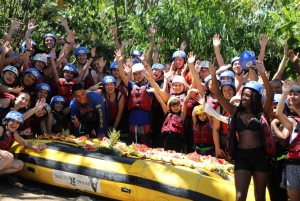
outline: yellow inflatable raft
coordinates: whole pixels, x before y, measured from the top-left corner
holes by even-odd
[[[175,201],[179,200],[214,201],[218,200],[225,201],[231,201],[235,200],[235,189],[233,176],[223,177],[216,173],[197,168],[194,169],[182,166],[176,166],[166,163],[134,158],[111,156],[99,153],[86,151],[75,144],[49,140],[32,140],[32,144],[46,143],[48,147],[41,154],[25,148],[17,143],[14,144],[10,151],[15,154],[15,158],[22,160],[25,164],[23,170],[18,173],[19,176],[32,180],[74,190],[105,197],[119,200],[158,201]],[[251,183],[248,193],[247,201],[255,200],[253,186]],[[270,200],[268,196],[266,200]]]

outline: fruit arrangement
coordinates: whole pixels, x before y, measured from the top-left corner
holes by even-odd
[[[55,136],[45,133],[43,137],[48,139],[59,140],[65,142],[75,143],[77,146],[82,147],[86,150],[105,154],[110,155],[128,157],[138,158],[159,161],[163,162],[168,163],[175,166],[185,166],[191,168],[198,168],[217,173],[223,177],[227,178],[231,175],[232,177],[234,165],[228,164],[225,160],[210,156],[203,156],[195,152],[187,154],[177,153],[172,150],[165,150],[162,148],[150,148],[145,145],[132,143],[131,145],[126,145],[126,143],[118,141],[120,135],[120,131],[113,130],[108,132],[108,138],[104,137],[102,140],[96,139],[90,139],[88,134],[77,138],[69,133],[69,130],[64,130],[60,133]]]

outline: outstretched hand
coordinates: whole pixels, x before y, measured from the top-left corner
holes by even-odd
[[[269,39],[268,35],[265,33],[263,34],[261,35],[263,36],[261,36],[259,41],[260,45],[260,46],[265,47],[266,47],[267,43],[268,43]]]
[[[214,58],[214,60],[213,58],[209,64],[209,70],[211,75],[215,75],[216,73],[216,69],[215,64],[216,58]]]
[[[196,100],[200,105],[204,105],[205,103],[205,96],[202,97],[199,93],[198,95],[197,93]]]
[[[188,61],[187,59],[188,64],[191,64],[195,62],[196,55],[193,54],[195,53],[191,52],[188,54]]]
[[[32,18],[28,20],[28,30],[32,30],[36,28],[38,25],[36,25],[36,21],[35,18]]]
[[[282,91],[283,93],[287,93],[290,92],[293,87],[294,84],[290,80],[286,79],[283,84],[282,87]]]
[[[121,62],[123,59],[123,57],[121,53],[121,50],[117,49],[118,50],[115,50],[114,54],[115,52],[115,57],[116,61]]]
[[[298,59],[299,52],[295,55],[294,51],[292,49],[288,51],[287,55],[292,63],[294,63],[298,62],[299,58]]]
[[[214,47],[219,47],[221,44],[221,40],[218,34],[215,34],[213,38],[213,43]]]
[[[37,109],[41,109],[45,106],[46,102],[46,99],[42,98],[41,100],[37,100],[36,105],[35,105]]]

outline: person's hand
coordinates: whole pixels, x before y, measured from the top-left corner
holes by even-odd
[[[287,41],[285,41],[284,46],[284,55],[287,56],[288,56],[288,46]]]
[[[24,87],[22,86],[16,86],[18,87],[13,87],[11,92],[17,94],[19,94],[23,89],[24,91]]]
[[[30,39],[27,39],[26,42],[26,50],[32,50],[32,44]]]
[[[149,73],[145,68],[142,72],[142,73],[149,82],[149,79],[151,79],[151,77]]]
[[[57,37],[57,42],[63,45],[65,44],[65,40],[63,38],[59,37],[58,39]]]
[[[218,69],[218,73],[221,73],[227,70],[229,70],[227,69],[231,67],[231,64],[227,64],[229,65],[222,66]]]
[[[248,81],[249,79],[249,73],[248,72],[242,76],[238,76],[234,79],[237,79],[240,83],[244,83]]]
[[[100,57],[99,61],[98,59],[99,69],[98,68],[99,72],[102,72],[106,64],[106,59],[105,61],[103,57]]]
[[[123,46],[130,45],[132,41],[130,40],[132,39],[130,39],[126,41],[122,41],[121,43]]]
[[[20,27],[20,22],[16,20],[11,19],[11,24],[10,29],[14,30],[18,30]]]
[[[68,27],[68,25],[67,18],[63,16],[62,17],[61,15],[60,20],[59,26],[60,25],[64,27]]]
[[[117,49],[116,51],[115,49],[115,57],[116,61],[121,62],[123,60],[123,56],[121,54],[121,50]]]
[[[188,58],[187,63],[190,64],[194,63],[195,61],[195,57],[197,56],[192,53],[194,52],[190,52],[188,55]]]
[[[218,34],[215,34],[213,38],[213,46],[216,47],[220,47],[221,43],[221,40]]]
[[[50,51],[50,56],[51,58],[55,58],[56,54],[54,46]]]
[[[63,52],[66,57],[68,55],[70,50],[70,46],[65,46]],[[53,47],[52,49],[54,49]]]
[[[131,71],[131,66],[130,66],[126,64],[123,65],[125,73],[128,75]]]
[[[137,56],[140,61],[143,61],[146,57],[147,54],[145,50],[143,51],[141,56]]]
[[[150,32],[151,36],[155,36],[157,30],[155,24],[151,24],[153,25],[150,27]]]
[[[24,60],[25,56],[25,55],[26,54],[22,53],[18,55],[17,58],[17,59]]]
[[[263,62],[257,60],[253,61],[255,62],[255,65],[251,66],[251,68],[256,69],[260,75],[264,74],[266,72],[265,67],[263,63]]]
[[[181,43],[180,50],[184,51],[187,46],[187,45],[186,41],[184,41]]]
[[[283,93],[287,93],[290,92],[293,87],[294,84],[290,81],[291,80],[286,79],[283,84],[282,87],[282,91]]]
[[[36,21],[35,18],[32,18],[28,20],[28,30],[32,30],[36,28],[38,25],[36,25]]]
[[[91,50],[91,57],[95,57],[96,51],[96,47],[93,47]]]
[[[41,100],[37,100],[35,107],[38,109],[42,109],[45,105],[46,103],[46,99],[42,98]]]
[[[10,43],[11,42],[7,41],[2,45],[2,53],[6,55],[12,48],[11,49]]]
[[[209,70],[211,75],[215,75],[216,73],[215,61],[216,59],[215,58],[212,60],[211,61],[209,64]]]
[[[199,93],[198,95],[197,93],[196,100],[200,105],[204,105],[205,103],[205,96],[202,97]]]
[[[41,153],[43,149],[47,148],[47,145],[45,144],[40,144],[38,145],[37,145],[35,150],[40,153]]]
[[[75,43],[75,34],[74,33],[70,31],[71,32],[68,32],[66,40],[66,42],[71,44]]]
[[[218,148],[218,150],[216,147],[215,151],[216,157],[225,157],[226,155],[224,151],[222,149]]]
[[[157,45],[161,45],[163,42],[167,40],[167,38],[162,38],[164,39],[160,39],[157,43]]]
[[[287,54],[287,55],[292,63],[294,63],[298,62],[299,58],[298,60],[299,51],[295,56],[295,54],[293,50],[289,50]]]
[[[74,116],[74,122],[73,122],[75,127],[79,127],[79,123],[80,124],[78,119],[74,114],[73,118]]]
[[[268,35],[266,33],[262,34],[262,36],[260,38],[259,42],[261,47],[266,47],[267,43],[268,43],[269,39]]]
[[[117,31],[116,27],[112,26],[109,27],[109,28],[113,36],[116,36],[117,35]]]
[[[91,133],[91,135],[96,136],[96,134],[97,134],[95,130],[93,129]]]
[[[99,89],[102,84],[102,82],[98,82],[98,83],[89,88],[89,90],[94,91]]]
[[[0,150],[0,156],[1,156],[0,160],[5,159],[10,159],[14,158],[13,154],[9,152],[4,150]]]
[[[276,118],[272,120],[274,121],[271,122],[271,126],[275,126],[278,127],[276,126],[282,123]]]
[[[200,60],[196,60],[195,67],[196,72],[199,73],[200,73],[201,67],[201,61]]]
[[[23,134],[27,136],[32,135],[31,128],[30,127],[28,128],[24,130],[23,129]]]

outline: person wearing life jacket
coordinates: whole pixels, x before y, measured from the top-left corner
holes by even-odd
[[[205,101],[209,106],[214,107],[218,102],[218,101],[215,96],[213,91],[212,80],[212,76],[210,75],[206,77],[204,81],[205,81],[205,83],[207,90],[205,94],[205,99],[206,99]],[[216,76],[219,86],[221,82],[220,81],[220,77],[218,75]]]
[[[4,119],[4,125],[0,125],[0,159],[1,157],[0,164],[0,175],[9,174],[22,170],[24,165],[23,161],[16,159],[14,159],[14,157],[10,152],[6,151],[9,150],[15,141],[27,148],[30,148],[36,151],[36,152],[40,152],[48,146],[44,144],[34,145],[27,141],[22,138],[17,131],[20,125],[24,124],[24,119],[23,115],[19,112],[13,110],[8,113]]]
[[[276,116],[284,128],[285,128],[290,132],[284,133],[281,135],[277,135],[275,136],[282,139],[278,142],[284,146],[289,145],[288,152],[285,162],[285,167],[283,172],[283,176],[281,184],[282,187],[286,187],[287,189],[290,200],[293,201],[299,200],[300,192],[300,178],[299,174],[300,168],[300,157],[299,153],[300,147],[300,125],[298,119],[300,115],[298,108],[300,104],[300,88],[298,85],[294,85],[290,80],[285,80],[282,87],[282,94],[279,102],[276,108]],[[290,107],[293,106],[294,118],[289,118],[284,112],[285,102],[286,98],[288,100]]]
[[[270,128],[264,115],[268,115],[270,112],[272,107],[274,94],[271,86],[265,74],[265,68],[262,62],[258,61],[254,61],[256,65],[252,65],[249,70],[251,76],[256,74],[255,69],[260,74],[263,81],[266,92],[266,99],[263,106],[261,102],[263,88],[261,84],[255,81],[250,81],[245,84],[242,91],[240,105],[237,107],[229,103],[228,99],[223,96],[220,90],[214,90],[214,93],[220,104],[229,114],[232,118],[229,128],[230,128],[228,143],[228,153],[235,161],[235,174],[236,200],[246,200],[251,177],[253,176],[255,195],[256,200],[265,200],[266,187],[271,166],[271,158],[275,153],[276,146]],[[214,89],[218,89],[218,82],[216,76],[216,70],[213,62],[209,67],[212,78],[212,85]]]
[[[50,100],[51,112],[46,119],[46,125],[47,133],[49,133],[51,135],[57,135],[57,134],[62,132],[62,129],[66,130],[69,126],[68,125],[68,116],[63,112],[64,106],[66,103],[66,102],[62,96],[57,95],[57,96],[52,97],[51,102]]]
[[[120,50],[117,50],[115,53],[116,61],[118,61],[118,65],[120,76],[124,84],[128,89],[128,93],[130,94],[128,104],[128,110],[130,111],[130,115],[129,119],[130,127],[129,142],[132,142],[145,144],[150,147],[152,146],[151,143],[152,136],[151,135],[151,119],[150,112],[152,103],[153,93],[146,90],[150,88],[150,85],[147,80],[143,74],[146,69],[152,71],[151,70],[148,64],[145,69],[144,65],[141,63],[134,64],[132,67],[132,71],[135,81],[135,82],[129,80],[124,71],[123,66],[123,57]]]
[[[226,154],[226,147],[228,135],[227,123],[222,122],[216,118],[214,118],[213,123],[213,139],[215,147],[215,153],[217,157],[223,158],[228,160],[228,158]],[[226,81],[221,84],[221,94],[227,99],[228,103],[232,97],[236,94],[236,89],[234,83],[230,81]],[[224,109],[218,102],[217,104],[215,104],[214,108],[217,112],[226,117],[229,117],[229,113],[226,111]]]
[[[96,85],[98,82],[98,75],[95,70],[94,70],[90,67],[91,63],[90,63],[87,71],[85,71],[83,78],[81,82],[85,89],[89,89],[92,86]],[[83,70],[83,69],[87,62],[88,51],[85,47],[81,46],[81,47],[76,48],[75,53],[75,57],[78,63],[77,67],[76,68],[79,75]],[[94,59],[95,55],[96,54],[92,55],[90,59]]]
[[[96,138],[102,139],[105,135],[107,131],[107,124],[109,116],[108,110],[102,97],[98,93],[86,91],[81,84],[74,84],[72,88],[72,92],[74,97],[70,104],[70,109],[72,121],[75,129],[75,135],[78,136],[89,134],[90,138]]]
[[[95,55],[95,52],[96,48],[91,49],[91,58],[85,63],[84,67],[78,77],[75,80],[74,76],[76,73],[76,67],[70,63],[64,66],[63,71],[63,78],[59,78],[54,60],[54,53],[55,49],[51,50],[51,61],[53,73],[53,75],[56,85],[58,89],[58,94],[64,97],[64,98],[66,102],[66,107],[68,107],[71,100],[73,99],[72,86],[77,83],[81,83],[81,82]]]
[[[202,155],[209,155],[213,156],[214,154],[213,138],[212,133],[212,129],[210,125],[212,124],[212,118],[208,115],[205,113],[203,105],[199,105],[195,107],[194,107],[193,111],[192,116],[194,127],[194,133],[193,137],[194,147],[195,152]]]
[[[112,76],[105,76],[102,80],[103,89],[102,92],[102,96],[108,108],[109,113],[108,126],[109,130],[114,130],[112,129],[120,130],[118,129],[117,129],[120,122],[121,118],[125,105],[125,101],[124,96],[116,87],[116,81],[114,77]]]

